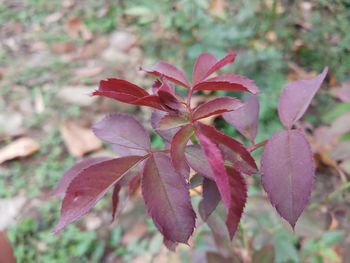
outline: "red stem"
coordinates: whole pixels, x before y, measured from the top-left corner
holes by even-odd
[[[257,144],[253,145],[249,147],[248,146],[248,151],[252,152],[261,147],[265,146],[265,145],[268,141],[269,140],[265,140]]]

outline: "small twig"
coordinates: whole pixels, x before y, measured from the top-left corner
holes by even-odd
[[[249,147],[248,146],[248,151],[252,152],[261,147],[265,146],[265,144],[266,144],[268,140],[265,140],[257,144],[253,145]]]

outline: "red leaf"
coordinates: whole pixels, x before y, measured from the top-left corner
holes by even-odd
[[[212,173],[211,168],[202,149],[200,145],[191,145],[186,147],[185,152],[186,159],[190,167],[201,175],[204,176],[209,179],[213,180],[214,178],[213,174]]]
[[[171,163],[171,159],[166,155],[162,153],[154,153],[146,162],[142,179],[142,192],[147,210],[149,214],[152,218],[155,224],[166,240],[182,243],[186,243],[194,230],[195,222],[195,214],[192,207],[188,190],[188,186],[183,176],[176,172]]]
[[[194,66],[193,71],[193,81],[194,85],[210,76],[212,73],[218,70],[228,64],[233,62],[236,56],[236,54],[234,53],[230,53],[220,60],[217,60],[214,56],[209,53],[202,53],[197,59]]]
[[[149,95],[145,90],[138,86],[132,83],[125,80],[119,79],[110,78],[110,79],[100,81],[99,90],[100,91],[115,92],[127,94],[137,98],[140,98]]]
[[[131,104],[137,105],[148,106],[157,109],[165,111],[167,111],[163,104],[162,103],[158,95],[148,95],[138,99],[132,102],[128,102]]]
[[[119,184],[115,184],[113,189],[112,198],[112,222],[114,221],[116,217],[116,213],[118,208],[119,202],[119,193],[121,189],[121,186]]]
[[[158,93],[158,95],[162,104],[166,106],[170,109],[176,111],[182,111],[186,110],[186,109],[183,103],[179,101],[177,97],[169,92],[167,91],[159,90]]]
[[[228,148],[238,155],[234,156],[231,154],[232,159],[235,159],[236,165],[240,165],[236,169],[246,166],[250,166],[251,170],[256,171],[258,170],[254,160],[247,149],[239,142],[212,127],[199,122],[196,122],[196,129],[206,137],[211,139],[214,143],[218,145],[219,148],[225,152],[228,152],[222,147]]]
[[[67,225],[77,220],[84,215],[97,203],[113,185],[117,183],[120,179],[125,174],[133,167],[146,157],[133,156],[129,156],[100,162],[88,167],[81,172],[73,179],[68,188],[61,207],[61,216],[53,231],[57,233],[63,229]]]
[[[181,127],[176,127],[167,129],[163,128],[162,130],[160,127],[160,122],[162,118],[165,118],[165,120],[163,120],[165,126],[169,124],[170,124],[170,120],[167,119],[172,117],[166,117],[164,116],[169,116],[164,112],[156,110],[155,110],[152,112],[151,119],[151,125],[154,130],[164,139],[168,142],[170,142],[175,134],[177,133],[180,128]],[[170,115],[173,116],[175,115]]]
[[[224,161],[223,157],[218,147],[208,138],[204,135],[197,131],[197,136],[202,147],[207,160],[210,165],[212,172],[213,176],[219,191],[225,207],[227,211],[229,210],[231,201],[229,181],[225,168]]]
[[[214,115],[221,114],[227,112],[233,111],[239,109],[243,104],[238,100],[234,98],[228,97],[219,97],[206,102],[195,109],[193,113],[193,120],[197,120],[208,117]]]
[[[152,90],[153,94],[156,94],[159,89],[162,85],[163,83],[158,79],[156,79],[152,85]]]
[[[250,175],[258,172],[257,167],[255,167],[250,164],[245,160],[244,160],[238,152],[227,146],[222,144],[217,145],[221,151],[223,155],[225,160],[230,162],[235,169],[240,172],[244,174]],[[244,149],[246,149],[243,151],[248,151],[249,155],[250,155],[249,151],[245,148]],[[235,141],[238,143],[240,142]],[[241,146],[244,147],[242,144]]]
[[[140,68],[144,71],[152,75],[160,77],[163,77],[175,83],[184,87],[189,88],[189,82],[186,77],[184,73],[181,70],[174,66],[170,64],[163,61],[160,61],[159,63],[151,67],[144,68]]]
[[[268,141],[263,152],[261,162],[262,180],[264,188],[271,202],[275,207],[278,213],[294,227],[300,215],[308,203],[314,182],[315,172],[314,163],[310,146],[305,137],[299,130],[288,130],[286,131],[276,132]]]
[[[94,158],[87,158],[77,163],[70,168],[70,169],[66,171],[60,180],[56,188],[53,192],[53,195],[60,196],[60,195],[64,195],[69,185],[74,178],[83,170],[93,165],[107,160],[111,158],[105,157],[96,157]]]
[[[114,113],[108,115],[94,125],[92,129],[96,136],[105,141],[112,144],[119,154],[124,155],[146,155],[149,150],[151,146],[150,139],[148,133],[140,123],[133,117],[129,115],[125,114]]]
[[[158,91],[163,90],[161,91],[166,91],[174,95],[176,94],[175,91],[175,87],[170,84],[166,79],[162,78],[161,80],[159,79],[156,80],[152,86],[153,93],[156,94]]]
[[[170,86],[170,84],[164,79],[157,91],[157,93],[163,105],[164,105],[170,109],[176,111],[183,111],[187,110],[183,102],[181,102],[181,99],[179,99],[175,92],[175,91],[174,87]]]
[[[217,247],[222,251],[231,251],[232,247],[227,227],[222,219],[218,214],[214,212],[207,218],[206,222],[212,232],[213,238]],[[200,204],[199,208],[199,212],[201,216],[202,218],[203,216],[202,206]]]
[[[220,194],[215,182],[206,178],[204,178],[203,183],[203,191],[202,195],[203,197],[200,203],[201,208],[201,216],[204,221],[208,220],[207,219],[215,209],[221,199]]]
[[[193,87],[193,90],[219,90],[240,91],[246,91],[255,94],[259,92],[259,89],[253,81],[243,76],[232,74],[227,74],[221,76],[215,77],[201,82],[197,84]]]
[[[295,81],[286,85],[283,90],[279,98],[278,109],[279,118],[284,126],[289,129],[303,116],[309,105],[314,96],[320,87],[326,76],[329,69],[326,67],[321,74],[312,79],[306,80],[301,80]]]
[[[177,115],[167,114],[159,120],[158,127],[158,129],[166,129],[166,130],[175,128],[183,126],[188,123],[188,118],[185,116]]]
[[[141,174],[140,172],[138,173],[130,180],[129,185],[129,194],[130,196],[134,196],[139,188],[141,183]]]
[[[242,107],[234,111],[229,112],[223,114],[224,119],[230,124],[236,128],[241,134],[247,138],[248,138],[253,144],[257,133],[258,126],[259,108],[259,102],[257,96],[250,96]]]
[[[176,248],[178,244],[177,242],[174,242],[165,238],[163,238],[163,244],[170,250],[174,252],[176,251]]]
[[[152,107],[157,109],[164,110],[164,108],[161,104],[160,100],[158,96],[148,94],[145,90],[136,85],[124,80],[118,79],[109,79],[100,81],[99,89],[95,91],[92,95],[102,96],[114,99],[122,102],[131,104],[136,105],[142,105]]]
[[[188,142],[194,133],[194,129],[192,125],[186,125],[179,130],[173,138],[171,144],[171,156],[172,162],[176,171],[180,172],[185,178],[188,178],[189,172],[189,168],[186,162],[185,153],[185,149]]]
[[[237,229],[245,204],[247,196],[247,188],[244,180],[240,173],[232,168],[225,168],[224,160],[218,147],[206,137],[200,133],[196,134],[203,148],[208,161],[210,163],[216,184],[227,213],[226,225],[231,239],[232,239]],[[207,214],[211,209],[202,204],[201,212],[203,217],[208,217]]]
[[[246,183],[244,179],[240,173],[234,169],[227,167],[228,176],[229,180],[231,195],[231,201],[229,210],[227,216],[226,223],[229,233],[231,239],[233,239],[234,235],[236,231],[242,215],[245,205],[247,198],[247,191],[248,191]]]

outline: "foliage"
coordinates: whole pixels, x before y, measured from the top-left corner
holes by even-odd
[[[117,207],[120,188],[125,186],[134,188],[140,183],[146,208],[158,229],[163,235],[165,245],[173,251],[178,243],[187,243],[195,228],[196,214],[193,209],[189,193],[190,181],[195,177],[203,177],[203,198],[199,207],[199,214],[206,221],[221,200],[226,210],[226,225],[228,234],[231,240],[236,232],[244,209],[247,197],[247,189],[245,176],[258,173],[258,168],[250,152],[266,144],[262,157],[262,181],[269,198],[279,214],[294,228],[295,224],[308,202],[313,184],[315,171],[311,150],[302,130],[294,127],[305,112],[327,74],[327,68],[319,75],[313,79],[296,81],[287,85],[280,96],[278,109],[280,119],[286,130],[275,133],[267,142],[254,144],[256,134],[259,111],[259,104],[256,94],[260,91],[254,82],[246,77],[230,73],[213,77],[209,77],[216,71],[235,60],[236,54],[231,52],[219,60],[209,53],[202,53],[194,63],[192,84],[181,70],[172,65],[162,61],[152,67],[140,68],[145,72],[158,78],[153,85],[151,94],[135,84],[121,79],[113,79],[101,80],[99,88],[93,95],[111,98],[121,102],[154,108],[151,121],[153,129],[166,141],[165,148],[160,150],[152,149],[149,136],[144,128],[133,117],[123,114],[110,114],[92,127],[96,136],[111,144],[113,148],[121,157],[117,158],[92,158],[78,163],[65,173],[55,191],[57,195],[64,195],[60,219],[55,228],[55,232],[61,231],[65,226],[82,217],[106,194],[108,190],[113,188],[113,218]],[[248,147],[201,121],[209,116],[221,115],[253,143]],[[193,107],[192,94],[206,90],[244,91],[254,95],[245,103],[231,97],[219,97],[205,102],[197,107]],[[173,84],[186,88],[188,93],[186,100],[178,95]],[[190,176],[190,167],[199,175]]]

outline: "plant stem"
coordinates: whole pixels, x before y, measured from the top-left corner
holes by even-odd
[[[268,140],[265,140],[257,144],[253,145],[249,147],[248,146],[248,151],[252,152],[261,147],[265,146],[265,144],[266,144]]]

